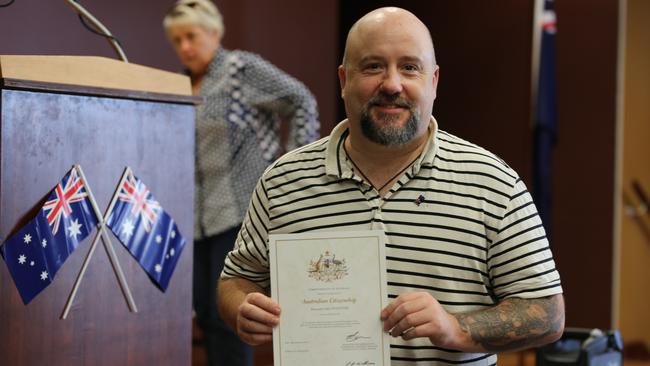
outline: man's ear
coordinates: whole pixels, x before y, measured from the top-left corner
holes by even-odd
[[[344,90],[346,82],[346,77],[345,68],[343,65],[339,65],[338,70],[338,74],[341,91],[341,97],[344,98]]]
[[[439,67],[440,66],[436,65],[434,67],[434,73],[432,83],[434,84],[433,85],[434,100],[437,95],[437,88],[439,80]]]

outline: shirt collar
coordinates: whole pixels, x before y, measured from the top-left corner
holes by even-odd
[[[326,149],[326,159],[325,164],[326,170],[326,174],[342,179],[354,177],[352,167],[348,160],[343,144],[349,133],[348,127],[349,123],[347,118],[334,127],[331,133]],[[429,138],[420,157],[415,162],[412,170],[413,174],[417,174],[422,166],[432,166],[438,149],[438,123],[432,115],[429,124]]]

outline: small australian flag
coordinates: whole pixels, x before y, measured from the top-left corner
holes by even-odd
[[[1,251],[10,273],[25,304],[27,304],[53,281],[55,275],[69,256],[90,233],[97,224],[98,220],[93,210],[85,184],[76,167],[71,169],[54,188],[46,201],[34,218],[3,243]]]
[[[116,202],[107,221],[107,225],[136,259],[152,280],[162,291],[166,290],[181,253],[186,243],[175,222],[163,209],[143,182],[127,169],[122,178],[118,189]]]

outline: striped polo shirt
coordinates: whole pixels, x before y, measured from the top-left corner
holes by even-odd
[[[561,283],[540,218],[522,179],[497,156],[476,145],[438,129],[436,120],[432,118],[430,124],[430,138],[421,155],[404,173],[383,198],[356,173],[342,146],[348,135],[347,120],[338,124],[329,136],[286,154],[268,168],[259,181],[233,251],[227,256],[222,277],[244,277],[267,289],[269,285],[268,234],[324,231],[383,230],[387,236],[386,250],[388,291],[390,299],[411,291],[428,291],[450,314],[490,308],[507,297],[536,298],[562,293]],[[401,338],[391,338],[391,365],[434,364],[496,365],[496,354],[466,353],[434,346],[426,337],[404,342]]]

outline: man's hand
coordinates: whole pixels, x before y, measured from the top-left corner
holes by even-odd
[[[384,331],[390,331],[391,336],[396,337],[400,336],[405,340],[427,336],[434,345],[466,352],[495,352],[510,351],[539,346],[555,341],[561,336],[564,328],[564,302],[561,294],[539,298],[525,299],[513,297],[505,299],[495,306],[473,312],[452,314],[446,312],[438,302],[430,294],[423,292],[414,292],[401,295],[381,311],[381,318],[384,322]]]
[[[253,292],[246,295],[238,310],[236,322],[236,330],[239,337],[245,342],[251,345],[258,345],[272,341],[272,333],[273,327],[279,324],[280,306],[270,298],[258,292]]]
[[[243,278],[223,278],[219,281],[218,296],[219,311],[222,317],[243,341],[251,345],[258,345],[272,341],[272,330],[279,322],[280,308],[278,304],[269,297],[263,294],[263,289],[255,283]]]
[[[390,331],[390,335],[394,337],[401,337],[405,340],[421,337],[428,337],[432,343],[439,346],[448,347],[454,343],[454,339],[462,334],[458,323],[455,317],[444,310],[437,300],[433,298],[430,294],[423,292],[413,292],[402,294],[381,311],[381,318],[384,322],[384,331]]]

